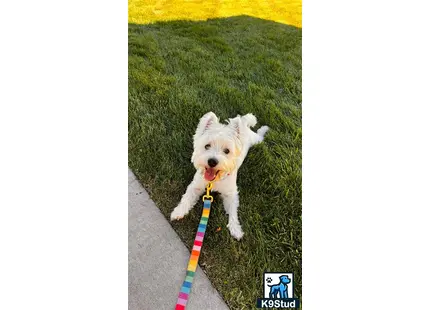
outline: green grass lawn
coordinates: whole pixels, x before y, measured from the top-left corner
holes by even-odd
[[[263,143],[252,148],[239,171],[238,182],[240,193],[239,218],[246,236],[239,242],[231,237],[226,226],[228,219],[216,194],[200,259],[200,265],[231,309],[254,309],[257,298],[263,297],[262,277],[264,271],[276,271],[295,272],[295,297],[301,297],[301,260],[302,254],[301,233],[301,29],[269,21],[243,16],[197,22],[185,21],[163,22],[147,25],[129,25],[129,165],[167,219],[180,200],[195,171],[190,161],[192,150],[192,137],[201,116],[211,110],[222,120],[241,114],[252,113],[259,119],[257,126],[268,125],[270,129]],[[171,224],[187,246],[191,249],[203,206],[199,203],[184,219]]]

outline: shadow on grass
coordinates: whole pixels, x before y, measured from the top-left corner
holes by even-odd
[[[238,183],[240,198],[239,218],[246,236],[239,243],[230,237],[226,226],[227,220],[220,198],[216,196],[200,260],[201,266],[232,309],[255,308],[256,298],[263,297],[262,278],[264,271],[294,272],[295,280],[294,287],[296,296],[301,298],[301,67],[301,28],[246,16],[239,16],[198,22],[192,21],[159,22],[147,25],[129,25],[129,165],[167,218],[182,196],[195,171],[190,161],[192,150],[192,138],[200,116],[211,110],[223,120],[241,114],[254,113],[258,120],[257,126],[267,125],[271,128],[263,143],[252,148],[239,172]],[[185,219],[171,224],[190,249],[201,213],[201,204],[197,205]]]

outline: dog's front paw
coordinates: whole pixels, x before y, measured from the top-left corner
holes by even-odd
[[[228,227],[231,234],[236,240],[240,240],[243,236],[244,234],[241,227],[239,223],[233,223],[235,224],[230,223],[226,226]]]
[[[170,217],[171,221],[178,220],[182,219],[186,214],[186,212],[182,207],[178,206],[172,212]]]

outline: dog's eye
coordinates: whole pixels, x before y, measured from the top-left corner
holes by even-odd
[[[227,154],[229,154],[230,150],[229,152],[229,149],[224,149],[224,153]]]
[[[208,145],[205,145],[205,149],[208,150],[209,149],[211,145],[210,144],[206,144]]]

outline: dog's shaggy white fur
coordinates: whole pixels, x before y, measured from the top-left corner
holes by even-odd
[[[192,182],[188,187],[179,204],[171,214],[171,220],[177,220],[182,218],[191,210],[205,190],[205,188],[209,181],[213,181],[213,190],[219,192],[223,200],[224,208],[229,217],[227,228],[228,227],[232,236],[239,241],[243,236],[243,232],[238,219],[238,215],[239,197],[236,183],[238,170],[246,156],[250,147],[263,141],[264,136],[269,128],[266,126],[261,127],[256,133],[249,128],[256,125],[257,121],[255,115],[249,114],[229,119],[227,124],[221,124],[216,116],[213,112],[209,112],[201,118],[194,136],[194,150],[191,160],[197,171]]]

